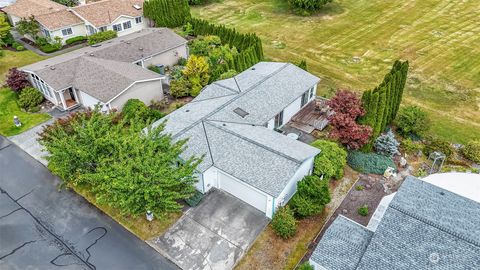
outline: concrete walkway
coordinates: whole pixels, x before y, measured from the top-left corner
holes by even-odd
[[[202,201],[198,206],[187,211],[182,218],[163,235],[148,241],[160,253],[174,262],[183,269],[192,269],[225,270],[232,269],[240,260],[269,222],[264,213],[221,190],[213,189]]]

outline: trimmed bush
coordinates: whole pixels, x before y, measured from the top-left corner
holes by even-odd
[[[237,71],[233,70],[229,70],[225,72],[220,75],[218,79],[221,80],[228,79],[233,77],[237,75],[238,73]]]
[[[430,121],[426,112],[419,107],[415,106],[407,106],[400,109],[399,113],[395,121],[398,128],[397,131],[404,137],[408,136],[413,137],[420,137],[424,136],[427,131],[429,130],[430,126]]]
[[[419,141],[414,141],[408,138],[406,139],[404,139],[401,143],[401,147],[406,153],[411,154],[416,154],[420,152],[420,151],[423,152],[424,146],[424,144]]]
[[[320,154],[315,157],[314,166],[314,174],[320,177],[323,176],[328,179],[332,178],[339,179],[343,177],[344,168],[346,164],[347,152],[337,144],[333,142],[329,141],[322,140],[318,140],[310,144],[315,147],[321,150]]]
[[[51,53],[59,50],[60,48],[57,46],[56,46],[48,43],[44,45],[39,45],[40,50],[45,53]]]
[[[21,45],[14,48],[18,51],[24,51],[25,49],[25,47]]]
[[[302,180],[297,183],[297,191],[291,200],[290,204],[293,210],[298,217],[303,218],[319,214],[323,212],[324,206],[330,202],[331,198],[328,185],[328,180],[322,180],[317,176],[311,175],[313,176],[305,176]]]
[[[108,30],[108,31],[101,32],[88,36],[88,43],[89,45],[93,45],[104,41],[112,39],[117,37],[117,32],[116,32],[112,30]]]
[[[393,156],[399,153],[398,148],[399,144],[397,140],[395,138],[394,134],[392,130],[390,130],[385,134],[383,134],[376,139],[375,142],[375,149],[377,153],[386,156],[394,157]]]
[[[302,264],[296,269],[299,270],[315,270],[313,266],[308,263],[310,262],[306,262]]]
[[[189,96],[190,94],[190,84],[186,79],[182,78],[180,79],[171,81],[170,86],[170,93],[173,97],[177,98]]]
[[[364,173],[369,173],[382,175],[388,167],[396,168],[396,167],[393,161],[390,157],[385,156],[374,153],[365,153],[357,151],[353,151],[348,154],[347,163],[355,170]]]
[[[424,149],[424,153],[427,157],[432,153],[436,151],[439,152],[443,153],[446,157],[448,159],[453,155],[454,151],[452,145],[448,142],[442,139],[438,138],[434,138],[430,140],[429,140],[425,146]]]
[[[284,239],[287,239],[295,235],[297,230],[297,224],[293,214],[293,210],[290,210],[288,206],[278,208],[272,220],[271,224],[273,229],[278,236]]]
[[[477,141],[471,141],[466,144],[462,149],[462,154],[468,159],[474,162],[479,163],[480,163],[480,140],[475,140]]]
[[[123,117],[128,120],[141,120],[145,123],[149,123],[157,120],[163,117],[165,115],[159,111],[152,109],[147,106],[141,101],[138,99],[129,99],[125,104],[122,110]]]
[[[65,41],[66,44],[69,45],[76,43],[80,43],[88,39],[87,38],[86,36],[78,36],[70,38]]]
[[[44,99],[43,95],[37,89],[30,87],[28,87],[23,89],[20,93],[18,101],[19,106],[28,111],[35,110],[36,107],[40,104],[41,104]]]
[[[358,214],[362,216],[368,216],[369,212],[369,209],[367,205],[363,205],[362,207],[358,208]]]

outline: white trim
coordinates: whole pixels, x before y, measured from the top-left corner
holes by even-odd
[[[148,82],[153,81],[160,80],[160,81],[165,78],[165,76],[161,76],[159,77],[154,79],[140,80],[136,81],[131,84],[126,88],[118,94],[108,101],[104,103],[110,105],[110,103],[120,96],[121,95],[128,90],[134,85],[138,83]]]

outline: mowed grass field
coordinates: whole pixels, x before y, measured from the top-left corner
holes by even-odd
[[[442,137],[453,142],[464,143],[471,139],[480,137],[480,8],[477,0],[418,0],[396,1],[374,0],[335,0],[316,15],[309,17],[299,17],[289,12],[286,0],[224,0],[224,1],[193,9],[194,16],[218,23],[222,23],[242,31],[255,32],[262,38],[267,60],[297,62],[302,59],[307,59],[310,71],[323,79],[319,88],[319,95],[331,96],[337,88],[351,89],[360,92],[378,85],[393,63],[395,59],[409,60],[411,67],[403,104],[414,104],[422,107],[430,114],[433,124],[431,133]]]

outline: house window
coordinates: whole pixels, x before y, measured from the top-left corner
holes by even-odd
[[[283,109],[280,113],[275,116],[275,120],[274,127],[276,129],[282,126],[283,124],[283,116],[284,112]]]
[[[315,88],[313,86],[310,90],[310,99],[313,98],[314,94],[314,92]]]
[[[136,17],[135,20],[136,24],[138,24],[142,23],[143,20],[142,17]]]
[[[124,22],[123,25],[124,30],[128,29],[132,27],[131,22],[132,21],[126,21],[128,22]]]
[[[107,31],[107,27],[105,26],[103,26],[97,29],[99,29],[99,32],[103,32]]]
[[[47,29],[43,29],[43,32],[46,38],[50,38],[51,37],[50,33]]]
[[[73,34],[73,32],[71,28],[65,28],[67,29],[62,29],[62,35],[64,36],[68,36]]]
[[[309,98],[309,94],[310,90],[306,91],[306,92],[302,94],[301,101],[301,107],[304,107],[308,102]]]
[[[113,30],[117,32],[123,31],[122,30],[122,25],[120,24],[117,24],[113,25]]]

